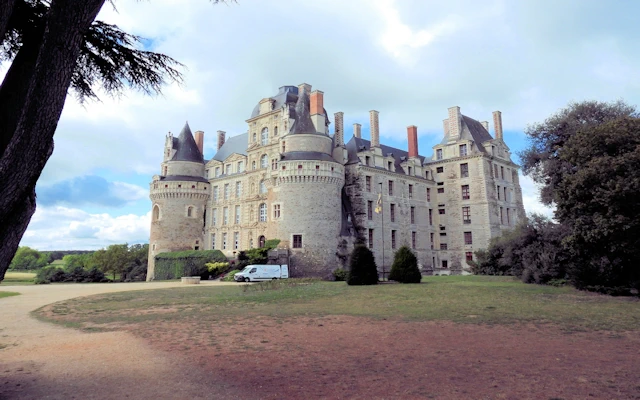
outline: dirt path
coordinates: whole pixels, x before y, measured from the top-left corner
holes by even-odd
[[[76,297],[102,293],[136,290],[156,289],[183,286],[178,282],[156,283],[73,284],[59,285],[1,286],[0,290],[18,292],[22,295],[0,299],[0,399],[174,399],[225,398],[229,395],[220,388],[213,388],[195,374],[189,373],[190,367],[126,332],[86,333],[38,321],[30,316],[29,312],[47,304]],[[219,282],[203,282],[203,285],[226,285]]]

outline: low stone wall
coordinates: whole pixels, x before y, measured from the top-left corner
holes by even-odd
[[[197,276],[193,277],[182,277],[181,279],[181,283],[188,284],[200,284],[201,277]]]

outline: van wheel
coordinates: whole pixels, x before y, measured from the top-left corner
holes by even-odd
[[[247,278],[244,278],[245,283],[246,282],[250,282],[250,278],[249,277],[245,277]]]

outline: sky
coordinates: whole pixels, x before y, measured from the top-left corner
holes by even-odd
[[[307,83],[324,92],[325,107],[330,116],[341,110],[345,115],[345,139],[351,139],[353,122],[362,123],[363,138],[369,138],[369,110],[379,110],[381,141],[387,145],[407,149],[406,126],[418,125],[420,155],[432,157],[432,146],[441,140],[448,107],[460,106],[463,114],[478,120],[492,121],[491,111],[502,110],[505,140],[518,164],[517,152],[526,146],[525,127],[542,121],[572,101],[592,100],[611,101],[622,99],[631,104],[640,105],[640,44],[635,16],[640,15],[640,2],[617,0],[606,2],[598,0],[325,0],[321,1],[261,0],[239,0],[235,3],[215,5],[206,0],[155,0],[151,2],[116,0],[113,7],[107,2],[97,18],[144,38],[144,48],[169,55],[182,63],[183,84],[167,84],[159,97],[131,91],[115,99],[101,93],[100,100],[80,104],[70,92],[55,135],[55,149],[37,184],[37,209],[21,243],[41,250],[98,249],[115,243],[148,243],[150,220],[149,181],[160,169],[166,132],[178,134],[187,120],[193,130],[205,131],[205,159],[210,159],[215,152],[217,130],[225,130],[230,137],[247,131],[245,121],[262,98],[275,95],[280,86]],[[553,213],[538,201],[537,188],[528,177],[521,177],[526,212]]]

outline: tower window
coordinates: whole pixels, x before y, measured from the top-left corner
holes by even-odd
[[[392,249],[395,249],[396,247],[396,230],[392,230],[391,233],[391,245]]]
[[[469,172],[468,163],[462,163],[464,164],[460,164],[460,174],[461,178],[465,178],[469,176]]]
[[[463,200],[467,200],[470,199],[469,185],[463,185],[461,186],[462,198]]]
[[[194,208],[191,206],[190,205],[187,209],[187,217],[193,217],[194,212]]]
[[[368,241],[369,249],[373,249],[374,243],[373,239],[374,237],[374,229],[368,229]]]
[[[416,247],[416,238],[417,234],[414,230],[412,233],[412,248],[415,249]]]
[[[390,220],[391,222],[395,222],[395,204],[391,203],[390,206]]]
[[[462,207],[462,210],[463,224],[469,224],[471,223],[470,208],[469,206],[465,206],[467,207]]]
[[[293,248],[302,248],[302,235],[293,235]]]
[[[389,196],[393,196],[394,186],[394,181],[390,180],[388,182],[388,192]]]
[[[152,216],[152,220],[155,221],[159,220],[160,216],[160,209],[158,205],[155,205],[153,208]]]
[[[261,203],[259,207],[259,221],[262,222],[266,222],[267,220],[267,207],[265,203]]]
[[[367,201],[367,214],[368,220],[372,220],[373,214],[373,201]]]
[[[409,184],[408,187],[408,198],[413,198],[413,185]]]
[[[412,206],[410,209],[410,212],[411,224],[415,224],[415,207]]]
[[[366,186],[366,190],[367,192],[371,192],[371,176],[366,176],[365,178]]]

